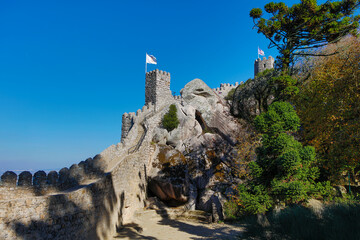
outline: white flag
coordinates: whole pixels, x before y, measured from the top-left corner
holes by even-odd
[[[258,54],[262,56],[265,56],[263,49],[262,51],[258,46]]]
[[[146,52],[146,63],[153,64],[157,64],[157,60],[156,59],[153,55],[148,55]]]

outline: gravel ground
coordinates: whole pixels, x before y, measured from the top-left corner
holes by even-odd
[[[134,220],[134,222],[123,227],[113,239],[138,239],[161,240],[170,240],[203,239],[239,239],[239,238],[244,230],[244,228],[238,225],[220,224],[210,224],[186,220],[175,220],[164,218],[153,213],[145,212],[141,214]]]

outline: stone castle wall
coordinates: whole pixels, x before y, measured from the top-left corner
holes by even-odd
[[[183,102],[181,96],[172,96],[170,89],[170,74],[159,70],[147,73],[146,88],[146,103],[144,107],[133,113],[124,113],[121,138],[121,142],[106,149],[100,154],[94,157],[73,165],[69,168],[64,168],[57,172],[47,173],[40,171],[32,175],[28,172],[17,175],[7,172],[2,178],[0,189],[0,239],[109,239],[122,224],[130,223],[135,211],[144,207],[146,194],[147,175],[152,165],[152,160],[158,150],[151,144],[154,128],[160,125],[163,115],[168,111],[167,104]],[[232,85],[228,84],[221,84],[220,88],[214,89],[221,96],[225,97],[230,90],[239,84]],[[142,143],[138,151],[131,153],[130,149],[139,142]],[[144,136],[143,142],[139,141]]]
[[[38,171],[33,174],[28,171],[23,171],[18,175],[10,170],[2,174],[0,184],[0,201],[20,198],[26,196],[34,196],[43,195],[66,190],[70,188],[78,186],[86,182],[98,179],[100,177],[104,174],[100,161],[100,155],[98,155],[93,158],[90,158],[77,164],[73,164],[70,168],[65,167],[58,171],[51,171],[48,173],[42,170]]]
[[[220,97],[225,98],[228,94],[230,90],[236,88],[239,84],[237,81],[235,84],[224,83],[220,84],[220,87],[218,88],[213,88],[213,91],[219,95]],[[240,81],[240,86],[242,84],[244,83]]]
[[[148,139],[137,152],[133,154],[121,154],[120,158],[116,159],[117,163],[109,172],[104,172],[90,183],[78,185],[65,191],[54,191],[49,194],[40,192],[32,186],[23,187],[4,183],[1,189],[7,192],[17,189],[17,196],[7,197],[0,200],[0,239],[109,239],[115,234],[116,228],[131,221],[135,211],[144,207],[147,185],[146,178],[153,154],[154,148]],[[110,162],[107,158],[117,156],[119,151],[119,145],[113,145],[96,157],[105,162]],[[22,191],[26,191],[27,195],[21,195]]]
[[[273,57],[271,56],[270,55],[268,59],[265,58],[267,57],[263,57],[263,59],[261,59],[259,58],[255,60],[254,67],[254,78],[258,73],[262,72],[267,69],[273,69],[274,67],[274,63],[275,61]]]
[[[170,88],[170,73],[156,69],[156,70],[146,73],[145,90],[145,105],[152,103],[156,108],[160,108],[162,105],[167,104],[169,100],[173,99]]]
[[[101,236],[109,236],[109,230],[103,227],[108,223],[112,223],[111,219],[113,214],[111,209],[116,203],[116,197],[112,187],[111,176],[108,175],[100,180],[90,185],[83,187],[77,188],[71,191],[54,194],[39,196],[28,196],[7,201],[0,201],[0,239],[101,239]],[[107,226],[111,229],[112,224]]]

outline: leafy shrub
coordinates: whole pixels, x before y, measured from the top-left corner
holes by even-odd
[[[225,96],[225,100],[233,100],[233,96],[236,88],[232,88],[228,93],[226,97]]]
[[[315,181],[319,176],[319,171],[315,164],[315,149],[310,146],[303,147],[301,143],[296,140],[290,134],[298,130],[300,123],[299,118],[291,105],[286,102],[275,102],[269,106],[268,112],[261,114],[255,118],[255,125],[257,129],[262,135],[261,146],[257,148],[257,157],[256,161],[249,164],[251,180],[246,184],[241,184],[236,195],[231,197],[231,201],[237,203],[239,208],[237,213],[241,215],[264,213],[276,202],[291,204],[305,201],[312,197],[322,198],[320,197],[329,198],[332,194],[332,188],[328,182],[316,183]]]
[[[169,132],[178,127],[179,123],[179,121],[177,117],[177,109],[175,105],[173,104],[171,105],[170,105],[168,113],[165,114],[162,120],[162,124],[165,129]]]

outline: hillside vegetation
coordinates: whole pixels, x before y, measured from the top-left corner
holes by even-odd
[[[267,214],[273,227],[267,227],[274,233],[286,225],[283,216],[271,217],[271,210],[293,205],[305,206],[309,199],[314,198],[326,203],[343,202],[356,203],[359,199],[357,194],[353,191],[345,195],[334,188],[345,189],[337,186],[345,185],[349,189],[358,183],[360,164],[360,40],[358,36],[359,17],[353,13],[360,6],[360,1],[329,1],[318,6],[315,0],[301,0],[299,4],[287,6],[283,3],[268,3],[263,7],[270,17],[266,18],[260,8],[251,9],[250,16],[254,19],[255,28],[270,41],[269,47],[276,47],[279,53],[274,70],[262,72],[234,91],[232,111],[249,124],[252,131],[250,141],[246,145],[241,138],[237,147],[240,154],[236,161],[245,170],[246,180],[235,189],[226,205],[226,215],[233,219],[255,214]],[[288,215],[304,215],[307,210],[289,210]],[[285,238],[291,236],[290,232],[282,231],[279,236]],[[335,224],[331,219],[321,218],[324,224]],[[252,106],[246,106],[245,102],[251,102]]]

